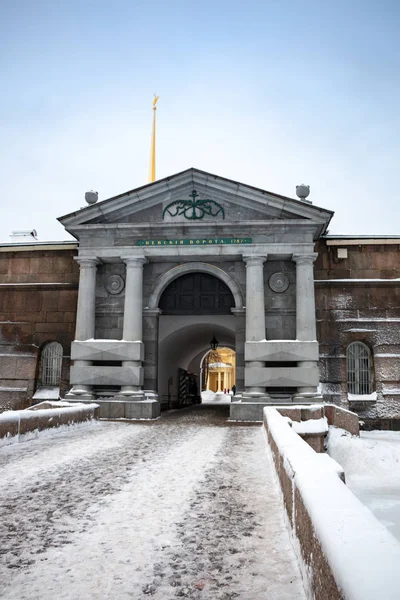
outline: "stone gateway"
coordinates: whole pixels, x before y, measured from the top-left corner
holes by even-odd
[[[30,358],[27,376],[18,378],[15,369],[0,374],[9,381],[4,387],[25,389],[24,403],[48,386],[40,368],[45,344],[57,341],[64,348],[58,386],[61,396],[71,400],[100,402],[102,417],[157,418],[162,407],[181,404],[183,380],[181,372],[187,373],[192,397],[201,386],[200,367],[213,339],[235,352],[236,399],[231,405],[231,419],[259,420],[263,406],[272,403],[306,403],[325,400],[355,409],[372,420],[400,418],[398,383],[399,323],[399,240],[388,239],[353,242],[351,237],[329,236],[326,231],[334,213],[305,201],[284,197],[192,168],[113,198],[93,204],[59,219],[65,229],[77,239],[77,243],[20,245],[8,244],[1,247],[4,267],[2,271],[3,313],[15,295],[32,285],[38,309],[24,340],[17,323],[24,323],[24,314],[14,315],[15,326],[10,338],[4,326],[0,352],[19,355],[22,349]],[[60,309],[60,291],[75,295],[65,314]],[[71,258],[77,263],[70,267],[69,282],[62,274]],[[41,271],[41,261],[48,264],[47,277]],[[53,311],[46,304],[51,301],[48,292],[53,292]],[[29,310],[27,297],[19,313]],[[373,245],[375,256],[366,249]],[[377,326],[383,333],[374,335]]]
[[[70,379],[72,386],[66,398],[82,400],[102,399],[102,415],[122,414],[127,417],[156,417],[160,411],[160,395],[177,395],[177,371],[184,359],[186,368],[206,352],[210,338],[215,335],[223,346],[233,346],[237,355],[236,401],[231,408],[231,418],[259,418],[262,406],[280,399],[299,402],[322,399],[318,389],[319,380],[314,293],[313,264],[316,258],[314,243],[325,231],[333,213],[304,202],[288,199],[191,169],[172,177],[61,218],[61,224],[79,240],[78,262],[80,270],[76,333],[71,349],[72,365]]]

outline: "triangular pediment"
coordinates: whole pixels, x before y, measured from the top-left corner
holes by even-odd
[[[309,203],[276,194],[192,168],[185,171],[84,208],[59,219],[68,231],[74,235],[84,226],[109,226],[121,224],[143,225],[148,223],[155,224],[176,225],[183,224],[187,226],[201,222],[210,222],[214,225],[229,223],[253,223],[263,221],[305,221],[318,223],[318,235],[324,232],[333,214],[332,212],[317,207]]]

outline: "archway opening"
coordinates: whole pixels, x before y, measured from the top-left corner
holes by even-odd
[[[208,351],[204,357],[201,364],[201,391],[221,392],[230,393],[236,384],[236,352],[231,348],[219,346],[217,349]]]
[[[236,327],[235,318],[230,309],[235,307],[234,295],[223,281],[208,273],[192,272],[185,274],[171,282],[165,289],[160,298],[159,307],[162,311],[159,322],[158,365],[158,393],[162,409],[177,408],[200,402],[201,392],[204,388],[204,375],[202,369],[204,358],[210,352],[210,341],[215,335],[220,342],[220,347],[234,353],[236,337]],[[226,385],[228,381],[227,369],[232,372],[232,368],[227,365],[224,374]],[[219,367],[215,364],[210,371],[218,372]],[[230,385],[234,385],[234,374],[229,381]],[[221,365],[226,358],[225,354],[220,359]],[[210,381],[215,379],[213,374]]]

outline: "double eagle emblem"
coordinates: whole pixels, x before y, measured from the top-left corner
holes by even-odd
[[[200,195],[194,190],[190,195],[192,200],[176,200],[167,205],[163,210],[162,217],[164,218],[166,213],[172,217],[181,216],[189,220],[198,220],[202,219],[207,215],[214,217],[216,217],[221,214],[223,219],[225,219],[225,215],[224,208],[216,201],[209,199],[205,199],[201,200],[196,198]]]

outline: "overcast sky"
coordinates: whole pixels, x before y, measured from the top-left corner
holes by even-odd
[[[159,93],[157,174],[159,178],[193,167],[295,198],[295,185],[304,182],[311,186],[310,201],[336,212],[329,232],[349,234],[400,234],[399,164],[400,152],[400,2],[396,0],[200,0],[113,0],[1,0],[0,5],[1,72],[2,92],[0,96],[1,146],[0,186],[1,190],[0,242],[8,242],[10,230],[36,228],[41,240],[70,239],[56,218],[84,206],[84,192],[95,188],[102,200],[147,183],[153,94]]]

